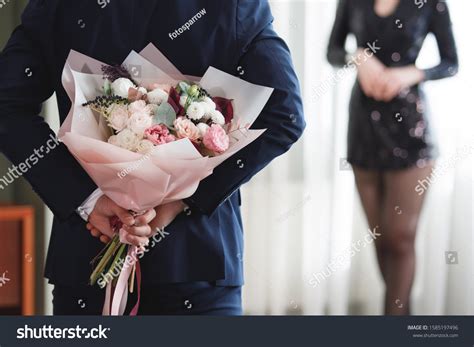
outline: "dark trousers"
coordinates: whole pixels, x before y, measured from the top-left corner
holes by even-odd
[[[227,316],[236,315],[242,315],[241,292],[241,286],[230,287],[218,286],[210,282],[191,282],[189,283],[165,284],[142,287],[138,315],[223,315]],[[53,292],[53,315],[101,315],[106,291],[96,286],[67,286],[55,285]],[[128,299],[126,315],[136,303],[136,294],[131,294]]]

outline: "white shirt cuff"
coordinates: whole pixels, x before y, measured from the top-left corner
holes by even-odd
[[[83,202],[83,203],[77,210],[77,212],[81,217],[83,220],[87,222],[90,214],[91,214],[99,198],[104,194],[99,187]]]

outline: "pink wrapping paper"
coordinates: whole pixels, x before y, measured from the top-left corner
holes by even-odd
[[[104,120],[82,104],[100,95],[103,82],[101,66],[106,64],[77,52],[71,51],[66,62],[62,78],[64,87],[72,102],[72,107],[59,132],[59,138],[65,145],[104,193],[123,208],[136,211],[142,211],[166,203],[187,198],[195,192],[201,180],[210,175],[215,167],[259,137],[266,130],[243,130],[234,132],[231,137],[231,144],[228,150],[220,155],[211,158],[202,156],[187,138],[159,146],[149,154],[143,155],[132,152],[107,143],[107,138],[111,135]],[[240,124],[249,126],[255,121],[274,89],[252,84],[211,67],[207,71],[202,79],[181,74],[164,56],[157,48],[150,44],[141,53],[131,52],[124,62],[125,66],[141,66],[141,77],[132,75],[137,82],[144,85],[155,83],[175,85],[179,80],[192,80],[198,82],[212,95],[233,99],[234,107],[234,119],[239,120]],[[121,178],[119,174],[126,171],[130,172]]]
[[[201,180],[212,174],[214,168],[259,137],[265,130],[249,130],[248,128],[256,120],[274,89],[249,83],[212,67],[208,69],[202,78],[183,75],[154,45],[150,44],[139,54],[132,51],[123,63],[129,70],[133,78],[141,85],[147,86],[153,83],[174,85],[181,80],[189,80],[197,82],[212,95],[233,99],[234,113],[234,120],[247,127],[232,133],[229,150],[213,158],[202,156],[187,138],[155,147],[153,151],[145,155],[132,152],[107,143],[108,136],[112,135],[103,118],[82,104],[102,94],[103,79],[101,67],[105,64],[75,51],[70,52],[63,71],[62,79],[63,85],[72,103],[69,113],[59,131],[59,138],[65,145],[97,185],[106,195],[123,208],[139,212],[167,203],[189,197],[195,192]],[[104,314],[123,314],[126,303],[127,280],[131,270],[127,268],[122,270],[116,287],[111,306],[107,302],[104,306]],[[106,291],[108,299],[112,297],[110,284]],[[140,67],[141,73],[136,75],[133,66]],[[129,247],[129,252],[135,247]]]

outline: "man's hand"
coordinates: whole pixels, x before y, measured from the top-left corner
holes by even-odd
[[[129,212],[118,205],[105,195],[102,195],[97,201],[93,211],[92,212],[89,217],[87,228],[93,236],[100,238],[101,241],[105,243],[109,242],[114,235],[114,231],[110,224],[110,218],[116,216],[118,217],[123,224],[123,228],[131,234],[129,238],[127,235],[127,241],[137,246],[141,244],[147,243],[148,238],[146,236],[151,233],[151,229],[147,224],[155,218],[155,212],[153,209],[140,216],[134,218]]]
[[[158,228],[162,229],[168,226],[175,219],[177,215],[184,211],[187,206],[181,201],[178,201],[162,205],[155,208],[156,216],[150,224],[150,226],[154,235]]]
[[[162,205],[148,211],[145,214],[135,217],[135,222],[131,224],[129,223],[124,223],[123,229],[127,232],[126,238],[132,245],[141,246],[148,244],[150,238],[155,234],[157,229],[162,229],[170,224],[175,219],[177,215],[184,211],[186,205],[181,201],[174,202]],[[90,216],[87,226],[93,236],[99,237],[102,242],[107,243],[113,235],[113,230],[110,234],[106,234],[103,230],[112,230],[109,223],[109,217],[106,224],[104,220],[96,218],[92,221]],[[134,218],[125,210],[129,217]],[[116,206],[121,209],[117,204]],[[115,213],[110,216],[116,215]]]
[[[129,243],[139,247],[149,244],[149,239],[154,233],[153,229],[150,227],[149,223],[155,219],[156,215],[155,209],[150,209],[143,214],[139,216],[135,217],[135,223],[132,227],[124,224],[123,228],[126,232],[125,238]]]

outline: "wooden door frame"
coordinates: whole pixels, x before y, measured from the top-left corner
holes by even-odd
[[[20,258],[22,262],[21,266],[22,272],[22,315],[34,315],[35,311],[35,255],[34,220],[34,209],[30,206],[0,206],[0,221],[21,221],[22,225],[22,255]]]

